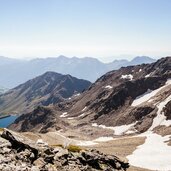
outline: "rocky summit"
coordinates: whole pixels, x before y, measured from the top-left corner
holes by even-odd
[[[114,155],[106,155],[94,149],[90,150],[84,150],[78,147],[74,146],[68,146],[64,148],[60,145],[56,145],[56,147],[52,147],[47,144],[41,140],[34,142],[19,134],[8,130],[5,128],[1,134],[0,141],[0,170],[3,171],[72,171],[95,171],[100,170],[109,171],[126,170],[129,166],[128,162],[123,161]]]

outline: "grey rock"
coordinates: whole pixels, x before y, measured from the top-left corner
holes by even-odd
[[[42,157],[39,158],[32,163],[39,168],[43,167],[43,165],[44,167],[46,163]]]
[[[62,157],[67,157],[69,153],[67,149],[64,149],[60,147],[59,146],[58,151],[55,155],[54,159],[56,159]],[[57,147],[56,150],[54,151],[57,151]]]
[[[120,159],[113,155],[105,155],[96,150],[92,150],[77,152],[72,152],[60,147],[53,148],[49,147],[43,148],[45,147],[39,146],[35,141],[34,149],[32,144],[28,144],[31,142],[28,140],[22,143],[21,138],[19,141],[19,134],[11,132],[5,129],[1,136],[11,143],[11,147],[6,147],[0,148],[0,170],[5,171],[72,171],[94,171],[103,170],[110,171],[117,170],[115,171],[122,170],[126,170],[129,166],[129,164],[120,160]],[[1,152],[4,151],[4,153]]]

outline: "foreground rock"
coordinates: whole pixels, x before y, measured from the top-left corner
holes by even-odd
[[[102,170],[106,171],[121,170],[126,170],[130,165],[126,162],[122,161],[117,157],[113,155],[105,155],[96,150],[83,150],[78,147],[70,146],[65,149],[59,146],[53,147],[49,147],[47,144],[40,140],[36,143],[32,142],[24,137],[22,137],[18,134],[7,130],[4,130],[0,138],[0,170],[7,171],[47,171],[65,171],[69,170],[76,171],[87,171],[87,170],[91,171]]]

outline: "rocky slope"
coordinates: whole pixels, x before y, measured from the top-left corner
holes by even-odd
[[[61,146],[51,147],[46,143],[39,139],[37,142],[32,141],[21,135],[17,133],[6,130],[4,130],[1,135],[0,140],[0,170],[7,171],[48,171],[70,171],[68,170],[77,171],[85,171],[90,170],[88,171],[107,170],[105,171],[121,170],[126,171],[129,166],[128,162],[123,161],[114,155],[106,155],[96,150],[84,150],[76,146],[68,146],[64,148]]]
[[[0,113],[18,113],[20,114],[24,112],[28,112],[33,110],[33,109],[39,105],[43,105],[45,106],[59,102],[60,102],[70,97],[75,94],[80,93],[89,87],[91,83],[89,81],[78,79],[69,75],[64,75],[53,72],[48,72],[44,74],[26,82],[26,83],[20,85],[10,90],[4,94],[0,95]]]
[[[163,58],[154,63],[134,66],[124,67],[118,70],[107,73],[100,78],[86,91],[79,96],[72,99],[51,107],[52,114],[56,120],[53,124],[49,124],[49,128],[40,123],[38,131],[45,131],[52,127],[56,129],[59,120],[68,123],[68,128],[76,130],[81,134],[87,134],[91,135],[96,134],[95,129],[109,129],[114,131],[116,135],[128,134],[144,132],[150,129],[151,130],[163,124],[166,128],[171,125],[167,123],[170,116],[170,106],[171,84],[169,79],[171,78],[171,56],[166,58]],[[26,114],[16,120],[16,122],[9,128],[20,131],[34,130],[35,132],[33,121],[30,120],[29,125],[26,130],[22,128],[26,120],[29,120],[30,114]],[[33,112],[32,115],[38,120],[39,112]]]

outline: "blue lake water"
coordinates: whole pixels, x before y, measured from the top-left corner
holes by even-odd
[[[11,116],[4,118],[0,119],[0,128],[5,128],[9,126],[9,125],[13,123],[18,116]]]

